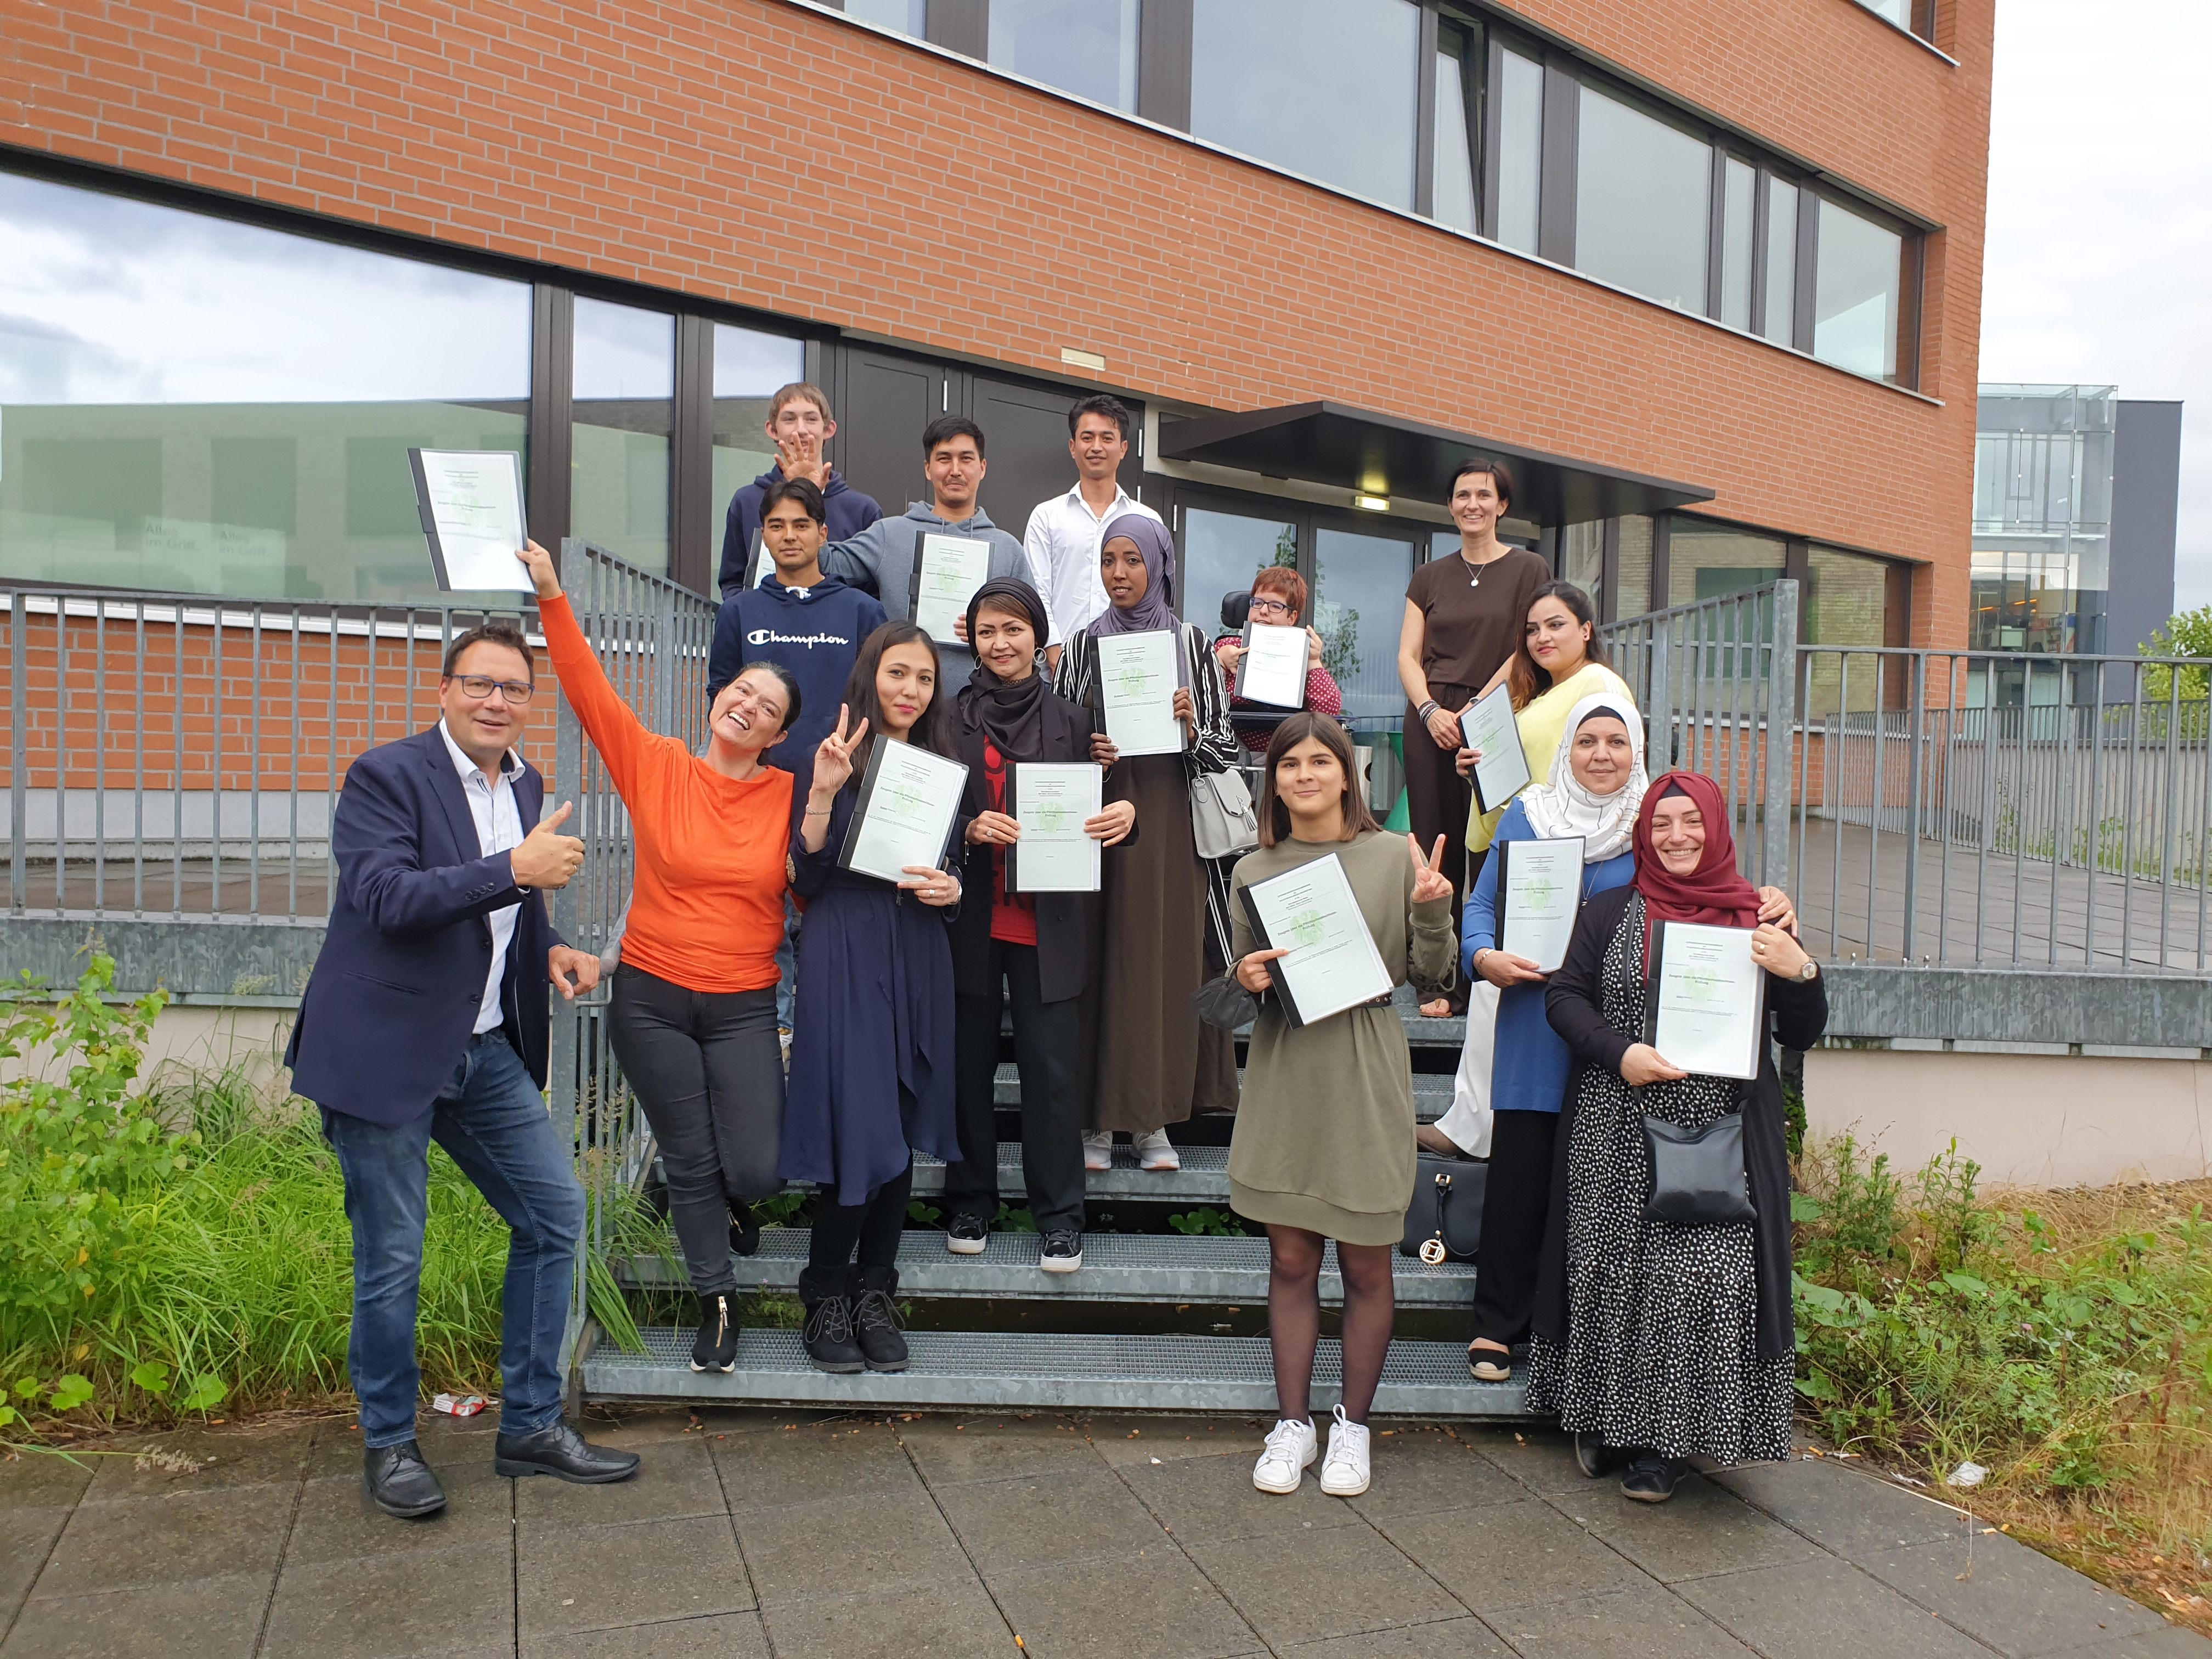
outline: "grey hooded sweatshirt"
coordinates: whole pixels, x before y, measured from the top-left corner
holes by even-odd
[[[995,526],[980,507],[970,517],[955,523],[942,520],[927,502],[915,501],[900,518],[882,518],[848,539],[826,545],[819,557],[823,573],[876,594],[890,620],[910,620],[914,609],[910,590],[920,538],[926,532],[939,532],[985,539],[990,544],[989,575],[1030,579],[1027,555],[1021,541]],[[939,696],[952,696],[966,685],[976,663],[972,650],[939,641],[940,673]]]

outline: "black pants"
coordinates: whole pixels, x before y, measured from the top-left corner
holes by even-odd
[[[1414,712],[1408,708],[1402,725],[1408,825],[1426,856],[1439,835],[1446,841],[1442,870],[1454,883],[1453,929],[1457,940],[1464,901],[1477,872],[1468,866],[1465,839],[1474,799],[1473,782],[1455,771],[1455,751],[1441,749]],[[1431,681],[1429,692],[1444,709],[1460,713],[1474,698],[1474,689]],[[1450,997],[1455,1009],[1465,1006],[1468,989],[1462,984]]]
[[[1085,1182],[1081,1142],[1083,1120],[1076,1066],[1081,1042],[1079,997],[1047,1004],[1042,998],[1036,947],[992,940],[989,946],[987,994],[963,994],[957,998],[956,1059],[959,1139],[963,1158],[947,1170],[945,1196],[951,1213],[977,1217],[988,1225],[1000,1207],[994,1086],[1000,1047],[1000,988],[1003,982],[1009,1000],[1020,1087],[1023,1159],[1029,1206],[1040,1233],[1084,1228]]]
[[[738,993],[695,993],[623,962],[613,975],[609,1025],[610,1042],[656,1137],[665,1175],[672,1218],[694,1287],[702,1295],[728,1293],[736,1289],[728,1237],[731,1205],[765,1198],[781,1188],[778,1158],[784,1089],[774,987]]]
[[[1510,1346],[1525,1340],[1530,1327],[1539,1261],[1553,1189],[1553,1165],[1559,1113],[1509,1109],[1494,1113],[1489,1171],[1477,1255],[1471,1336]]]
[[[817,1204],[810,1239],[809,1267],[812,1268],[840,1268],[853,1262],[856,1244],[860,1267],[894,1267],[912,1190],[912,1160],[905,1170],[859,1205],[845,1206],[829,1202],[827,1191]]]

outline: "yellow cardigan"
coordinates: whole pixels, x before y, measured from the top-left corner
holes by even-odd
[[[1634,704],[1628,685],[1608,667],[1588,662],[1582,669],[1537,696],[1516,714],[1516,725],[1534,784],[1548,783],[1553,765],[1564,735],[1566,720],[1577,704],[1587,697],[1611,691]],[[1486,814],[1471,810],[1465,845],[1471,854],[1484,852],[1491,843],[1505,808],[1503,804]]]

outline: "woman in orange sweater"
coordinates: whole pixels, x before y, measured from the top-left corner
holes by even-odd
[[[635,870],[621,962],[612,979],[609,1030],[612,1048],[653,1130],[665,1170],[671,1215],[701,1307],[693,1371],[733,1370],[738,1340],[732,1246],[750,1225],[748,1203],[781,1189],[778,1165],[784,1082],[775,1014],[776,949],[782,938],[793,775],[763,762],[799,712],[799,688],[781,666],[757,662],[714,693],[705,755],[646,730],[614,690],[574,617],[550,556],[533,542],[525,555],[560,688],[605,766],[630,815]]]

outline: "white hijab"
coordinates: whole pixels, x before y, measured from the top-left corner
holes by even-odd
[[[1628,850],[1638,811],[1649,783],[1645,768],[1642,723],[1629,699],[1610,690],[1582,699],[1572,708],[1553,764],[1550,782],[1525,789],[1521,796],[1527,817],[1538,836],[1549,839],[1582,836],[1585,840],[1585,863],[1597,863]],[[1609,796],[1591,793],[1574,774],[1571,757],[1576,737],[1583,721],[1599,712],[1614,716],[1626,726],[1632,747],[1632,762],[1625,785]]]

